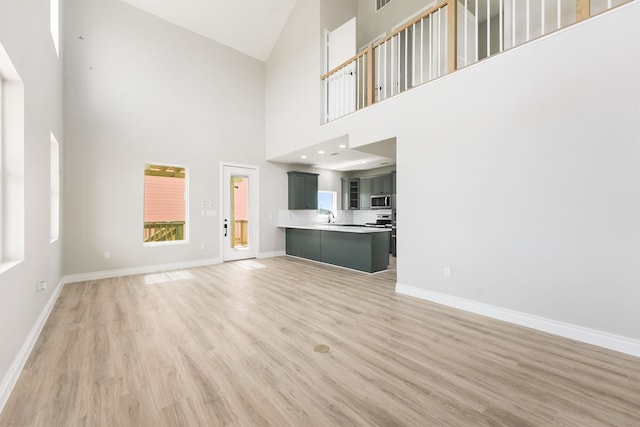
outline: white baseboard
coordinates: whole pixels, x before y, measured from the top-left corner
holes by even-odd
[[[105,279],[110,278],[153,273],[180,269],[200,267],[204,266],[218,264],[222,262],[218,257],[213,259],[205,259],[183,262],[127,268],[94,272],[66,275],[63,277],[64,283],[73,283],[85,281]]]
[[[478,314],[500,320],[590,344],[631,355],[640,357],[640,340],[612,334],[550,319],[473,301],[424,289],[397,283],[396,288],[397,293],[414,297]]]
[[[274,257],[285,256],[286,254],[287,253],[283,250],[281,251],[265,252],[259,253],[257,257],[258,259],[263,258],[269,258]]]
[[[0,384],[0,414],[8,400],[11,393],[21,373],[46,322],[65,283],[62,278],[44,307],[30,332],[11,365],[10,369],[4,376]]]

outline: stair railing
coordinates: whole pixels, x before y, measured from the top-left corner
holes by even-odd
[[[325,121],[329,122],[479,61],[553,32],[633,0],[443,0],[400,27],[390,35],[372,44],[348,60],[321,76],[325,89]]]

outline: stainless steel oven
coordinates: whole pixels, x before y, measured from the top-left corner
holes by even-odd
[[[396,257],[395,237],[396,233],[396,228],[392,218],[392,214],[376,214],[376,222],[365,223],[365,226],[368,227],[385,228],[390,230],[390,244],[389,253]]]

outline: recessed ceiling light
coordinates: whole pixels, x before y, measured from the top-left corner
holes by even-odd
[[[319,153],[317,154],[323,154],[326,152],[322,150],[321,150],[317,152]]]
[[[341,144],[340,146],[339,144],[339,148],[343,149],[347,147],[346,146],[345,144]]]
[[[306,155],[303,155],[299,158],[304,159],[308,158],[307,157]]]

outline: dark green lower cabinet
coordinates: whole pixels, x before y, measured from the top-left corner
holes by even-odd
[[[321,243],[320,236],[321,230],[290,229],[286,229],[286,252],[287,254],[317,261],[321,261],[321,254],[320,247]]]
[[[295,256],[371,273],[388,269],[390,238],[390,232],[354,233],[334,231],[295,229],[286,229],[286,254]]]

